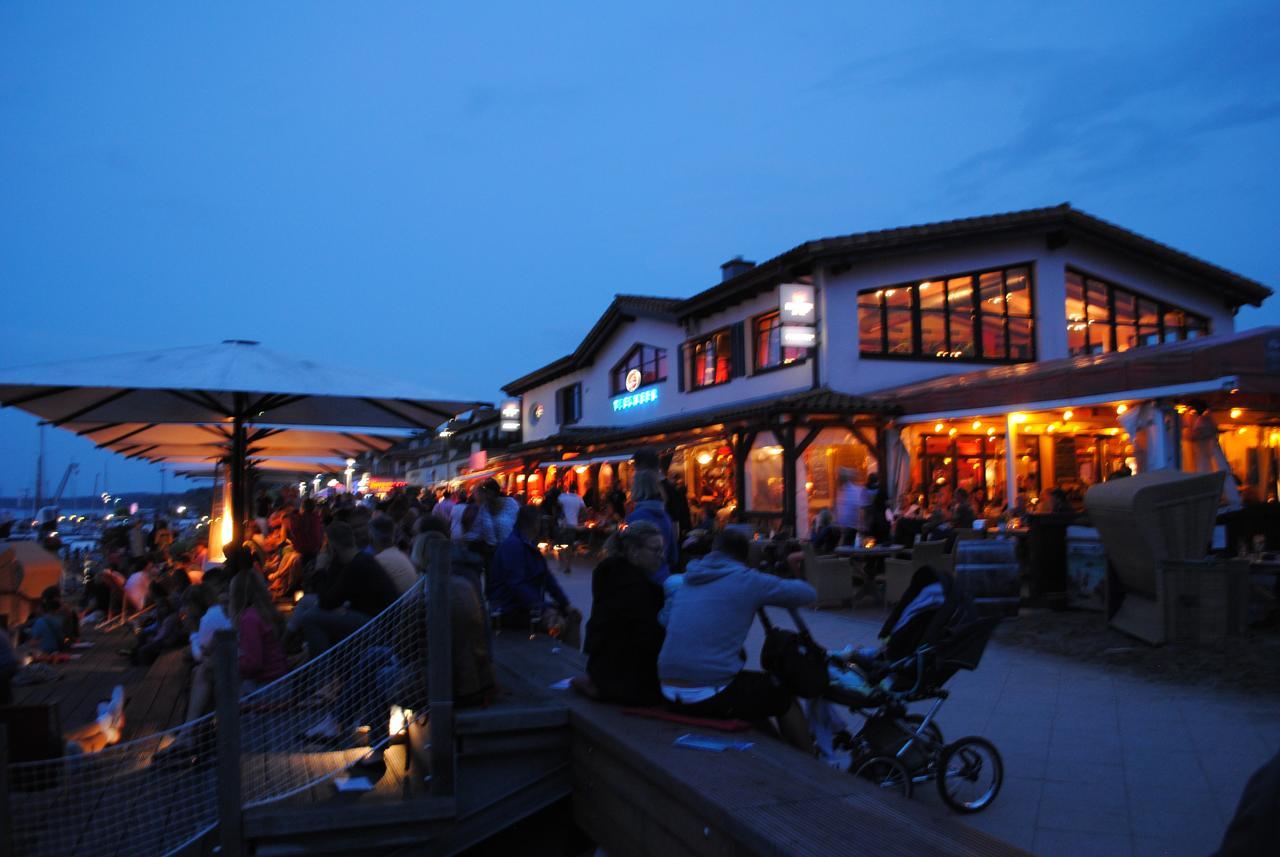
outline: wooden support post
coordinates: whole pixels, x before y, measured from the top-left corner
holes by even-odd
[[[782,447],[783,511],[781,527],[784,531],[789,528],[791,536],[797,532],[797,517],[795,465],[798,457],[795,450],[795,427],[790,424],[779,424],[773,430],[778,444]]]
[[[451,609],[451,543],[445,540],[433,540],[429,544],[427,623],[428,643],[428,689],[430,746],[428,756],[431,769],[429,791],[434,796],[448,796],[454,793],[455,777],[452,654]]]
[[[0,724],[0,857],[12,857],[13,853],[11,816],[9,794],[8,750],[9,744],[6,724]],[[8,632],[0,629],[3,634]]]
[[[236,632],[232,630],[220,630],[214,634],[217,776],[219,827],[219,839],[222,857],[239,857],[243,852],[242,832],[241,747],[239,698],[238,651]]]
[[[731,437],[731,448],[734,459],[734,483],[735,497],[739,514],[747,509],[746,496],[747,492],[746,481],[746,468],[747,458],[757,436],[757,431],[741,431]]]

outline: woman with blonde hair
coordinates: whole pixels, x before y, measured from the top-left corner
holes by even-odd
[[[636,469],[633,481],[631,497],[634,507],[626,519],[628,526],[644,521],[656,526],[662,539],[664,551],[662,564],[654,575],[654,582],[660,584],[671,574],[677,572],[679,565],[679,547],[676,542],[674,526],[666,511],[664,494],[661,484],[661,478],[657,470]]]

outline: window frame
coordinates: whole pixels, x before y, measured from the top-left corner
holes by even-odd
[[[752,375],[765,374],[801,365],[808,360],[809,349],[782,345],[781,340],[781,332],[782,324],[780,311],[775,309],[760,314],[751,318],[751,340],[750,340]],[[770,337],[777,335],[779,342],[779,353],[782,358],[778,363],[761,365],[758,360],[758,345],[761,332],[760,325],[767,321],[777,322],[770,328]],[[789,361],[784,358],[787,351],[794,351],[799,355]]]
[[[574,425],[580,422],[582,418],[582,381],[577,381],[558,388],[555,392],[557,425],[561,427]],[[571,419],[567,413],[569,409],[565,406],[571,395],[574,412]]]
[[[726,325],[688,340],[682,346],[687,362],[688,378],[687,391],[691,392],[721,386],[731,382],[735,376],[733,336],[733,325]],[[728,367],[727,377],[722,381],[714,381],[708,384],[701,384],[694,371],[697,357],[697,347],[712,341],[721,335],[725,336]]]
[[[641,387],[667,381],[667,348],[638,342],[610,369],[610,380],[611,394],[615,396],[627,393],[625,386],[625,374],[632,368],[639,368],[642,375]],[[646,350],[652,352],[655,377],[650,380],[644,380],[646,363],[651,362],[644,359]],[[641,357],[638,366],[632,367],[628,365],[637,353]]]
[[[1066,278],[1072,275],[1080,278],[1085,323],[1084,336],[1085,341],[1084,350],[1072,350],[1068,336],[1068,357],[1093,356],[1108,353],[1118,353],[1119,336],[1118,328],[1131,326],[1135,331],[1135,344],[1125,351],[1185,341],[1191,338],[1201,338],[1212,334],[1212,323],[1209,317],[1134,289],[1076,266],[1068,264],[1064,271],[1064,295],[1069,286]],[[1106,296],[1106,315],[1098,324],[1109,332],[1105,350],[1094,352],[1089,321],[1089,281],[1104,287]],[[1143,301],[1156,307],[1156,330],[1160,341],[1154,345],[1143,343],[1143,331],[1153,325],[1142,325],[1141,305]],[[1116,292],[1133,299],[1134,319],[1132,323],[1119,323],[1116,314]],[[1182,323],[1172,338],[1165,318],[1174,313],[1182,315]],[[1064,318],[1070,334],[1070,324],[1077,323],[1066,317],[1064,303]],[[1189,337],[1188,332],[1193,329],[1200,331],[1195,337]]]
[[[858,290],[855,296],[856,321],[859,332],[858,359],[887,360],[952,364],[1012,365],[1038,361],[1037,331],[1037,274],[1035,261],[1029,260],[934,276],[926,276],[899,283]],[[921,283],[941,283],[945,288],[942,315],[948,350],[954,350],[951,340],[951,318],[956,309],[951,300],[949,285],[952,281],[970,279],[970,293],[968,301],[972,309],[972,324],[973,356],[941,356],[923,353],[922,311],[918,288]],[[994,313],[983,312],[981,304],[981,278],[983,274],[1001,273],[1001,296],[1008,296],[1008,271],[1021,268],[1027,273],[1028,315],[1009,316],[1007,299],[1002,301],[999,315],[1006,356],[1012,352],[1010,321],[1029,321],[1029,357],[985,357],[982,343],[986,320]],[[860,335],[864,297],[898,289],[906,289],[911,291],[911,354],[895,353],[889,350],[889,306],[884,296],[879,297],[881,343],[878,351],[866,351]]]

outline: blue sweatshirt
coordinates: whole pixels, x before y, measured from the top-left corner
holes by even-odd
[[[804,581],[783,579],[751,569],[719,551],[691,563],[684,575],[683,585],[675,590],[664,644],[659,657],[658,670],[660,679],[682,681],[704,686],[721,686],[730,682],[743,667],[741,650],[757,610],[763,606],[798,607],[816,600],[816,590]]]

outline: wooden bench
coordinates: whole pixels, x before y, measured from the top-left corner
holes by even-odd
[[[665,855],[895,855],[1020,855],[1026,852],[961,823],[950,814],[877,791],[871,784],[830,768],[768,736],[745,733],[755,745],[746,751],[702,752],[674,745],[677,736],[698,730],[679,724],[625,715],[619,707],[592,702],[570,691],[558,692],[569,711],[572,730],[573,813],[576,823],[613,857],[661,853]],[[553,683],[583,671],[586,662],[582,654],[562,647],[554,653],[551,641],[512,634],[498,637],[496,651],[504,681],[542,694]]]

